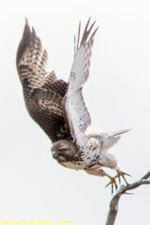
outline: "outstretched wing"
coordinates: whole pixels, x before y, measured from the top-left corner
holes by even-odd
[[[66,115],[69,125],[73,139],[76,141],[77,145],[82,145],[85,138],[85,131],[87,127],[90,123],[90,116],[84,102],[82,94],[82,90],[83,84],[87,81],[89,74],[90,63],[91,55],[92,48],[94,40],[94,36],[98,28],[97,27],[91,35],[90,34],[92,29],[95,23],[95,22],[91,25],[89,29],[88,28],[90,22],[90,18],[86,25],[80,45],[78,48],[80,29],[80,23],[79,26],[78,39],[76,52],[74,58],[74,60],[71,71],[68,88],[67,92],[65,96],[65,101],[64,105],[66,113]]]
[[[31,116],[42,128],[50,138],[54,142],[63,138],[70,136],[69,128],[65,122],[63,115],[62,105],[62,101],[67,89],[68,85],[65,81],[61,80],[57,80],[57,79],[53,70],[50,74],[46,72],[45,68],[47,61],[47,55],[46,50],[43,49],[41,42],[39,38],[36,34],[34,28],[30,29],[27,19],[26,22],[22,39],[18,48],[17,55],[16,64],[17,62],[17,68],[19,75],[23,88],[24,97],[27,108]]]
[[[36,34],[34,29],[33,27],[31,31],[26,18],[26,22],[22,39],[19,45],[17,53],[17,57],[16,61],[17,65],[17,68],[21,82],[23,83],[24,79],[27,78],[29,82],[32,89],[41,87],[44,83],[48,82],[52,83],[57,80],[54,71],[50,73],[50,74],[45,71],[45,67],[47,62],[47,53],[45,49],[43,49],[41,42],[39,38]]]

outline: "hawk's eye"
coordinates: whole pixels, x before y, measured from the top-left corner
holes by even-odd
[[[59,149],[60,152],[64,152],[66,150],[64,149]]]
[[[65,149],[59,149],[58,152],[60,153],[64,153]]]

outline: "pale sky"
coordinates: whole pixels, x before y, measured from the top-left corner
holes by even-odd
[[[129,183],[141,178],[150,168],[150,4],[149,0],[125,0],[86,1],[72,0],[44,0],[40,1],[36,0],[6,0],[1,2],[0,13],[0,60],[1,64],[0,87],[0,104],[1,108],[0,127],[0,220],[47,220],[72,220],[73,225],[101,225],[105,224],[111,198],[110,187],[104,188],[109,181],[108,179],[89,175],[83,171],[77,171],[64,168],[53,159],[50,151],[51,143],[46,135],[29,116],[24,103],[21,84],[18,77],[15,60],[17,48],[24,28],[25,18],[28,18],[29,24],[34,27],[48,53],[49,59],[48,71],[55,70],[58,77],[67,81],[73,60],[73,35],[77,32],[79,20],[82,21],[82,29],[90,16],[100,27],[96,35],[92,55],[91,67],[89,80],[84,87],[84,98],[92,119],[92,125],[88,128],[88,133],[118,130],[128,128],[132,128],[131,132],[124,134],[120,142],[109,151],[117,157],[120,169],[132,175],[127,179]],[[150,186],[143,186],[131,192],[135,195],[123,196],[120,201],[116,225],[134,224],[139,225],[149,225],[150,197]]]

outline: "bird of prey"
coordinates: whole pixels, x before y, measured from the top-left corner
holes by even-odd
[[[22,84],[25,103],[28,111],[33,120],[44,130],[52,142],[52,146],[51,149],[53,157],[62,165],[68,168],[79,170],[85,170],[87,173],[98,176],[106,176],[110,178],[110,181],[107,186],[111,183],[112,191],[114,187],[117,189],[116,177],[120,180],[121,176],[127,184],[125,177],[126,173],[122,172],[117,166],[117,160],[113,155],[108,153],[108,149],[118,142],[122,134],[128,131],[127,129],[115,132],[100,133],[87,135],[86,130],[91,122],[90,115],[85,104],[82,93],[82,89],[89,76],[90,65],[92,48],[94,40],[94,37],[98,28],[94,29],[95,21],[90,26],[90,18],[85,27],[81,40],[80,37],[81,23],[79,23],[78,36],[75,48],[74,57],[68,83],[63,80],[57,78],[54,71],[48,73],[45,68],[47,61],[47,53],[45,49],[43,49],[41,41],[34,29],[29,26],[27,19],[26,20],[23,35],[18,48],[16,60],[18,73]],[[112,177],[103,170],[103,167],[107,167],[116,170],[116,176]]]

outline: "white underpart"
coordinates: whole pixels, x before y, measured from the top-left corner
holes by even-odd
[[[68,90],[66,96],[65,108],[66,110],[68,119],[72,134],[75,140],[79,141],[78,145],[82,144],[80,143],[86,144],[83,142],[85,138],[85,131],[87,127],[90,123],[91,122],[89,113],[88,112],[83,99],[81,87],[85,82],[87,80],[89,68],[89,63],[87,59],[88,57],[89,59],[89,52],[87,52],[85,47],[81,46],[78,50],[75,56],[73,65],[71,70],[71,74],[69,80],[69,85]],[[82,139],[81,140],[81,141],[78,140]]]
[[[85,132],[87,128],[91,121],[90,116],[84,102],[82,94],[82,88],[84,84],[87,80],[89,75],[90,62],[91,56],[91,52],[93,44],[93,34],[87,41],[88,32],[87,27],[89,23],[88,21],[81,44],[76,53],[74,59],[69,79],[68,89],[65,96],[65,100],[64,104],[66,115],[70,129],[73,140],[82,155],[81,156],[84,163],[85,168],[89,166],[90,169],[92,165],[98,167],[104,166],[112,168],[116,167],[117,163],[116,159],[110,154],[103,151],[106,151],[112,146],[119,140],[119,136],[122,132],[113,133],[110,135],[105,134],[101,136],[105,138],[97,138],[98,135],[92,136],[86,136]],[[67,166],[70,167],[69,163]],[[123,133],[127,131],[125,130]],[[95,160],[95,165],[94,163]]]
[[[70,75],[69,82],[68,90],[66,94],[65,107],[67,117],[72,136],[76,144],[82,151],[86,151],[93,145],[97,145],[97,140],[93,140],[92,138],[91,142],[87,137],[86,138],[85,131],[87,127],[91,123],[90,116],[85,105],[82,94],[82,90],[81,90],[83,85],[86,81],[88,79],[89,73],[91,54],[91,49],[93,44],[93,40],[91,38],[89,41],[85,40],[85,41],[76,52]],[[97,148],[99,147],[98,145]]]
[[[78,161],[74,163],[72,162],[68,162],[70,161],[66,162],[62,162],[61,164],[68,168],[78,170],[84,170],[85,168],[85,162],[84,161],[82,162],[79,161],[78,163]]]

